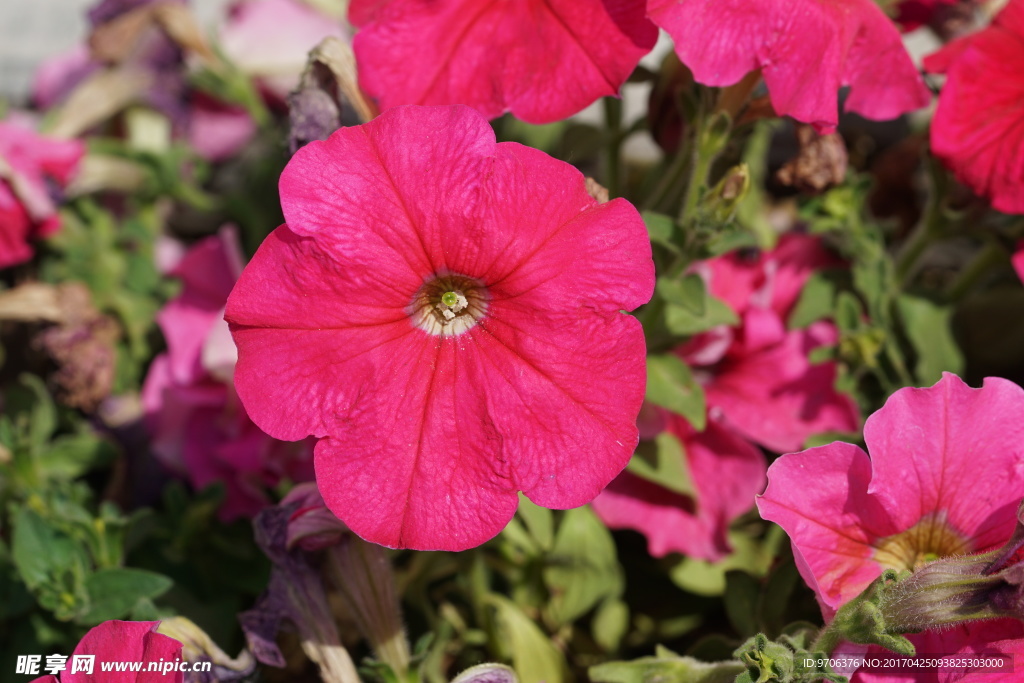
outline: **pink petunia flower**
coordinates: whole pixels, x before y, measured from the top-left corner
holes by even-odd
[[[936,385],[924,389],[908,388],[897,391],[865,424],[864,437],[871,457],[855,445],[838,442],[781,457],[768,469],[769,487],[757,501],[762,517],[780,524],[790,536],[800,573],[815,592],[827,618],[862,591],[886,569],[914,569],[930,559],[962,555],[998,548],[1010,538],[1024,487],[1024,390],[1011,382],[989,377],[981,389],[972,389],[955,376],[947,373]],[[944,654],[985,651],[1024,654],[1024,625],[1015,619],[971,623],[909,636],[919,653]],[[854,681],[941,681],[974,680],[962,671],[938,673],[933,670],[901,675],[860,672]]]
[[[727,302],[741,320],[739,327],[721,327],[695,337],[676,352],[695,369],[704,387],[710,414],[731,430],[778,453],[799,449],[810,435],[830,431],[855,431],[860,421],[854,401],[834,389],[837,368],[833,362],[811,363],[808,355],[815,348],[837,342],[837,331],[832,323],[819,320],[805,329],[789,330],[785,324],[805,283],[814,271],[836,263],[835,259],[821,247],[818,238],[792,233],[783,236],[775,249],[753,255],[739,251],[698,264],[694,270],[704,276],[711,294]]]
[[[736,84],[747,74],[760,68],[776,112],[812,125],[821,133],[833,132],[838,122],[838,89],[851,86],[845,108],[871,119],[886,120],[927,105],[931,96],[903,46],[899,32],[872,0],[648,0],[648,16],[674,39],[676,52],[700,83],[720,87]]]
[[[151,663],[178,663],[182,661],[182,644],[177,640],[157,632],[160,622],[140,622],[111,620],[100,624],[86,633],[67,660],[65,669],[59,676],[48,675],[35,679],[29,683],[138,683],[184,683],[184,673],[168,668],[167,672],[127,672],[105,671],[101,668],[103,664],[126,662],[142,662],[144,670]],[[92,671],[78,670],[72,673],[76,656],[92,656]],[[78,666],[86,666],[85,660]]]
[[[183,290],[156,317],[167,341],[168,351],[154,359],[143,387],[142,397],[153,438],[153,451],[167,467],[200,488],[218,481],[226,485],[226,498],[219,513],[224,520],[252,516],[268,504],[266,488],[276,486],[282,479],[307,480],[313,477],[309,444],[286,444],[270,438],[252,423],[235,393],[232,382],[236,352],[223,316],[225,302],[243,265],[233,229],[224,229],[216,236],[205,239],[191,248],[172,273],[183,280]]]
[[[988,199],[997,210],[1007,213],[1024,213],[1024,0],[1011,0],[987,28],[951,43],[925,59],[924,66],[929,72],[947,74],[931,128],[931,146],[933,153],[951,169],[959,180],[979,195]]]
[[[661,411],[667,418],[667,431],[681,441],[685,454],[686,465],[694,490],[693,496],[671,490],[629,472],[622,472],[593,502],[594,512],[611,528],[627,528],[637,530],[647,538],[649,553],[659,558],[672,551],[711,561],[722,559],[731,549],[727,536],[729,524],[752,507],[754,497],[764,486],[766,463],[763,454],[747,441],[710,420],[703,432],[697,432],[681,417]],[[659,410],[645,404],[648,410]]]
[[[614,95],[656,40],[658,30],[645,18],[643,0],[560,0],[493,3],[482,0],[352,0],[349,11],[350,22],[360,29],[352,43],[358,60],[360,84],[384,109],[403,104],[468,104],[492,119],[508,111],[523,120],[533,123],[554,122],[578,112],[602,96]]]
[[[637,211],[623,199],[600,204],[587,193],[582,173],[536,150],[511,143],[497,144],[485,117],[465,106],[393,108],[368,124],[340,130],[299,150],[283,172],[280,187],[286,224],[270,235],[243,273],[229,299],[226,314],[239,351],[235,383],[250,416],[268,433],[280,439],[319,438],[315,453],[316,479],[327,506],[359,536],[386,546],[455,550],[476,546],[496,534],[516,512],[519,489],[540,505],[564,509],[588,503],[626,464],[638,440],[635,420],[645,392],[644,339],[639,322],[624,313],[650,300],[654,279],[649,240]]]
[[[1011,258],[1014,269],[1022,281],[1024,281],[1024,242],[1018,243],[1018,248]]]
[[[52,234],[60,228],[60,219],[54,199],[51,195],[51,187],[62,188],[71,180],[84,153],[84,145],[76,140],[61,140],[38,135],[26,118],[13,116],[5,122],[0,122],[0,269],[29,260],[33,253],[29,241]]]

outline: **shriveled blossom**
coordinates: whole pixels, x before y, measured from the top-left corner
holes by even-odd
[[[931,559],[975,554],[1002,546],[1013,534],[1024,484],[1024,389],[998,377],[986,379],[981,389],[972,389],[955,376],[948,373],[932,388],[901,388],[865,423],[864,436],[869,454],[854,445],[839,442],[783,456],[768,469],[769,486],[757,503],[762,516],[781,525],[790,536],[799,571],[815,592],[827,618],[862,591],[886,569],[913,570]],[[908,636],[919,653],[947,654],[981,652],[1024,654],[1024,624],[1012,618],[958,625]],[[929,681],[988,680],[975,673],[930,670],[902,673],[859,672],[854,681]]]
[[[172,273],[183,280],[182,293],[167,304],[157,317],[169,350],[155,359],[146,378],[142,395],[156,455],[169,468],[200,488],[215,482],[224,482],[227,495],[219,514],[226,519],[253,515],[268,503],[266,488],[276,486],[282,479],[305,480],[313,478],[310,445],[282,443],[267,436],[249,418],[235,392],[232,381],[236,352],[223,317],[224,305],[243,263],[233,229],[224,229],[216,236],[207,238],[192,247]]]
[[[29,260],[33,253],[30,241],[55,233],[60,228],[60,220],[54,195],[72,179],[85,148],[80,141],[49,138],[36,133],[31,123],[26,117],[12,116],[0,123],[0,269]]]
[[[561,0],[494,3],[483,0],[353,0],[349,8],[349,20],[360,29],[352,43],[358,60],[360,85],[385,108],[406,104],[468,104],[492,119],[510,110],[516,117],[532,123],[552,122],[575,114],[602,96],[614,95],[656,40],[657,30],[644,15],[643,0]]]
[[[694,269],[704,277],[710,292],[730,305],[740,320],[740,326],[723,326],[697,336],[676,351],[694,369],[705,390],[709,412],[726,427],[752,441],[778,453],[799,449],[809,436],[826,431],[855,431],[860,421],[853,399],[834,390],[836,370],[834,362],[810,363],[809,354],[816,347],[836,343],[838,333],[832,323],[820,320],[803,329],[789,330],[786,323],[806,281],[814,271],[837,263],[816,238],[791,232],[783,236],[774,250],[763,252],[735,252],[699,263]]]
[[[104,622],[88,631],[78,644],[66,662],[66,668],[59,676],[47,675],[35,679],[29,683],[92,683],[100,680],[106,683],[147,683],[158,680],[162,683],[184,683],[184,674],[169,667],[166,673],[152,672],[101,672],[101,663],[120,662],[164,662],[177,665],[182,662],[182,644],[175,639],[157,632],[160,621],[113,621]],[[73,672],[76,655],[90,655],[94,657],[91,673],[80,670]]]
[[[648,540],[649,553],[658,558],[672,551],[711,561],[723,558],[730,550],[727,533],[731,522],[752,507],[754,497],[764,486],[766,463],[763,454],[749,442],[710,420],[704,432],[696,432],[684,418],[645,403],[645,410],[659,414],[665,429],[679,440],[684,450],[685,463],[695,495],[680,493],[629,472],[622,472],[593,502],[594,511],[610,528],[628,528],[640,531]],[[659,424],[655,433],[646,432],[641,423],[641,437],[653,439],[662,428]]]
[[[1024,0],[1011,0],[987,28],[953,42],[925,59],[924,66],[929,72],[947,74],[931,126],[931,149],[954,173],[959,180],[979,195],[988,199],[997,210],[1007,213],[1024,213]],[[978,74],[987,74],[983,80]]]
[[[747,0],[648,0],[648,16],[673,38],[679,59],[692,71],[697,82],[718,87],[736,84],[748,73],[761,70],[776,112],[813,125],[821,133],[833,132],[838,122],[838,92],[843,85],[851,87],[845,108],[871,119],[886,120],[927,105],[931,97],[903,45],[898,31],[873,0],[762,0],[752,3]]]
[[[638,440],[635,419],[644,395],[644,338],[638,321],[624,313],[649,300],[654,286],[649,240],[637,210],[620,198],[601,205],[588,195],[581,172],[534,149],[496,141],[486,118],[466,106],[393,108],[366,125],[342,129],[299,150],[282,173],[280,189],[286,223],[267,238],[241,276],[227,304],[227,318],[240,353],[234,382],[251,417],[268,433],[282,440],[318,436],[315,457],[317,483],[328,507],[359,536],[382,545],[455,550],[475,546],[496,534],[515,513],[518,489],[540,505],[565,509],[588,502],[625,466]]]

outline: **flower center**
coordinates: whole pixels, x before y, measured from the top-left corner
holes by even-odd
[[[876,541],[874,559],[885,568],[901,570],[914,570],[926,563],[940,558],[970,553],[972,549],[970,540],[953,528],[946,520],[945,512],[927,514],[912,527],[904,531]]]
[[[485,316],[488,306],[489,296],[483,284],[474,278],[455,274],[449,274],[436,277],[425,283],[416,293],[406,310],[414,325],[435,336],[454,336],[464,332],[471,328]]]

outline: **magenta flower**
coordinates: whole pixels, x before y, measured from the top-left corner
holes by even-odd
[[[988,28],[953,42],[924,60],[925,69],[934,73],[944,73],[947,77],[931,127],[931,146],[933,153],[951,169],[959,180],[978,194],[988,199],[994,208],[1005,213],[1024,213],[1024,0],[1011,0]],[[985,79],[976,78],[979,73],[987,74]]]
[[[1011,258],[1012,263],[1015,270],[1021,280],[1024,281],[1024,241],[1018,245],[1018,248]]]
[[[84,146],[78,140],[61,140],[38,135],[25,117],[12,117],[5,122],[0,122],[0,269],[29,260],[34,254],[29,241],[52,234],[60,228],[60,220],[50,187],[62,188],[70,181],[84,152]]]
[[[706,280],[710,292],[730,305],[742,322],[739,327],[722,327],[695,337],[676,352],[694,368],[703,385],[711,416],[743,437],[777,452],[799,449],[810,435],[830,431],[856,431],[860,419],[854,401],[834,389],[837,368],[833,362],[811,364],[808,357],[813,348],[837,342],[837,332],[832,322],[818,321],[805,329],[787,330],[786,322],[808,277],[816,270],[837,263],[816,238],[792,233],[783,236],[775,250],[752,255],[739,251],[700,263],[695,268]]]
[[[701,84],[720,87],[736,84],[747,74],[760,68],[776,112],[812,125],[821,133],[833,132],[838,122],[838,89],[851,86],[845,108],[871,119],[891,119],[929,104],[930,95],[903,46],[899,32],[873,0],[648,0],[648,16],[674,38],[676,52]]]
[[[645,18],[643,0],[552,0],[548,2],[512,2],[494,3],[482,0],[352,0],[349,11],[350,22],[360,28],[353,45],[358,59],[360,85],[386,109],[401,104],[468,104],[492,119],[509,110],[520,119],[534,123],[552,122],[575,114],[602,96],[615,95],[640,60],[654,45],[658,30]]]
[[[817,595],[827,619],[887,569],[913,569],[931,559],[981,552],[1002,546],[1014,530],[1024,484],[1024,390],[1009,381],[989,377],[981,389],[972,389],[949,373],[932,388],[908,388],[897,391],[865,424],[864,436],[870,455],[853,445],[839,442],[780,457],[768,470],[769,488],[757,501],[762,517],[780,524],[790,536],[799,571]],[[1008,619],[962,625],[908,637],[921,653],[954,653],[980,650],[1024,653],[1024,623]],[[900,678],[909,681],[937,681],[935,671]],[[860,673],[860,681],[881,680],[882,675]]]
[[[199,242],[191,248],[172,273],[183,280],[183,291],[156,316],[168,344],[168,352],[157,357],[151,366],[143,388],[142,397],[153,439],[152,448],[163,464],[198,488],[223,481],[227,495],[219,513],[224,520],[253,516],[269,503],[266,490],[286,478],[302,481],[313,477],[309,444],[288,444],[271,439],[249,419],[232,386],[236,352],[223,316],[225,302],[243,265],[233,229],[223,229],[218,235]]]
[[[587,503],[625,466],[637,442],[636,417],[645,392],[644,341],[640,323],[624,313],[648,301],[653,291],[653,266],[647,233],[636,210],[621,198],[600,205],[587,193],[582,173],[535,150],[511,143],[497,144],[485,118],[468,107],[396,107],[364,126],[344,128],[297,151],[282,175],[280,186],[286,222],[264,242],[229,297],[226,316],[240,352],[235,383],[250,415],[268,433],[282,440],[318,436],[315,458],[317,481],[327,506],[358,535],[382,545],[454,550],[476,546],[496,534],[514,514],[520,489],[539,505],[564,509]]]
[[[593,502],[594,511],[609,527],[634,529],[647,537],[650,555],[661,557],[672,551],[711,561],[723,558],[731,549],[727,536],[730,522],[751,508],[754,498],[764,485],[766,464],[763,454],[747,441],[710,420],[704,432],[696,432],[682,417],[668,414],[667,430],[681,441],[685,454],[686,465],[695,493],[692,497],[669,489],[628,472],[621,473]]]
[[[158,672],[102,672],[100,663],[123,662],[143,662],[143,669],[151,662],[177,663],[182,661],[182,644],[175,639],[157,632],[160,622],[138,622],[113,620],[104,622],[87,632],[66,662],[66,669],[59,676],[48,675],[35,679],[29,683],[147,683],[159,681],[163,683],[184,683],[184,673],[169,668],[166,674]],[[81,670],[71,674],[75,656],[93,656],[92,670],[87,673]]]

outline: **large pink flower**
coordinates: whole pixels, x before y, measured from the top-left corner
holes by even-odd
[[[78,140],[59,140],[38,135],[27,120],[13,117],[5,122],[0,122],[0,268],[30,260],[33,253],[29,240],[50,235],[60,228],[60,219],[48,185],[48,180],[60,188],[66,185],[73,175],[84,152],[84,146]]]
[[[357,534],[384,545],[455,550],[475,546],[497,533],[514,514],[520,489],[539,505],[566,509],[587,503],[625,466],[638,440],[635,419],[644,395],[644,338],[638,321],[624,313],[649,300],[654,285],[649,241],[637,211],[622,199],[600,205],[587,194],[582,174],[536,150],[509,143],[497,144],[487,120],[469,107],[396,107],[364,126],[343,129],[298,151],[286,168],[279,183],[286,222],[265,241],[240,278],[228,302],[227,317],[240,352],[235,384],[253,420],[277,439],[320,438],[315,455],[317,481],[327,505]]]
[[[981,389],[972,389],[949,373],[932,388],[899,390],[865,423],[864,436],[871,458],[856,446],[840,442],[781,457],[768,469],[769,486],[757,503],[762,516],[781,525],[789,533],[800,572],[817,595],[827,618],[887,569],[913,569],[930,558],[969,554],[995,548],[1007,542],[1016,524],[1016,511],[1024,490],[1024,390],[1009,381],[989,377]],[[974,651],[983,646],[995,651],[1024,653],[1024,625],[1014,619],[975,623],[909,637],[920,652],[938,654]],[[860,673],[860,680],[915,681],[960,680],[952,671],[944,678],[933,672],[902,676]]]
[[[1024,213],[1024,0],[1011,0],[988,28],[951,43],[924,61],[927,71],[947,74],[931,128],[932,152],[954,171],[958,179],[978,194],[989,199],[995,208],[1006,213]]]
[[[810,363],[809,354],[815,347],[836,343],[838,334],[833,324],[821,320],[804,329],[788,330],[786,321],[811,273],[836,262],[813,237],[792,233],[783,236],[775,250],[757,253],[736,252],[698,264],[694,269],[705,277],[710,293],[728,303],[742,321],[739,327],[724,327],[699,335],[678,350],[679,355],[698,370],[711,415],[721,420],[722,424],[750,440],[778,452],[799,449],[810,435],[830,431],[855,431],[860,421],[854,401],[833,389],[837,371],[834,362]]]
[[[485,0],[353,0],[350,7],[350,21],[361,29],[354,39],[361,86],[385,108],[403,104],[468,104],[492,119],[509,110],[520,119],[535,123],[553,122],[576,113],[604,95],[615,95],[640,60],[656,43],[657,30],[644,16],[643,0],[523,0],[496,3]]]
[[[104,671],[102,664],[129,662],[141,662],[144,670],[152,663],[178,663],[182,661],[182,644],[177,640],[157,632],[160,622],[136,622],[115,620],[105,622],[91,629],[81,640],[65,664],[65,669],[59,676],[48,675],[35,679],[29,683],[184,683],[184,673],[168,668],[167,673],[159,672]],[[81,669],[73,673],[75,656],[93,656],[91,673]]]
[[[243,265],[233,229],[224,229],[216,236],[203,240],[192,247],[172,273],[183,280],[183,292],[167,304],[157,317],[169,350],[155,359],[144,383],[142,398],[153,437],[152,450],[169,469],[186,478],[199,488],[222,481],[226,488],[226,498],[220,512],[222,518],[251,517],[269,503],[265,489],[278,485],[282,479],[307,480],[312,478],[312,463],[308,444],[282,443],[267,436],[249,418],[235,392],[232,381],[236,352],[223,316],[225,302]]]
[[[648,16],[674,38],[676,52],[701,84],[721,87],[737,83],[749,72],[761,69],[776,112],[813,125],[820,133],[832,132],[838,121],[838,90],[843,86],[851,86],[845,109],[872,119],[890,119],[925,106],[931,98],[903,45],[898,30],[872,0],[652,0],[648,0]]]
[[[648,539],[648,548],[651,555],[659,557],[671,552],[679,552],[694,557],[712,561],[724,557],[731,550],[727,537],[729,523],[752,508],[754,498],[764,485],[766,464],[763,454],[750,443],[709,419],[704,432],[697,432],[680,416],[670,415],[667,422],[668,432],[680,440],[685,452],[686,465],[694,491],[691,497],[625,471],[621,474],[592,502],[595,511],[610,528],[627,528],[639,531]]]

